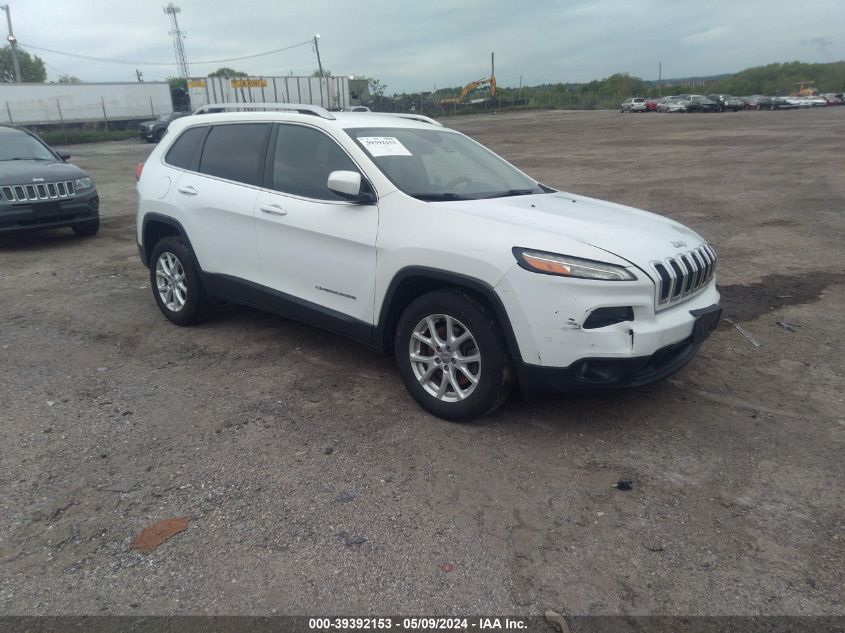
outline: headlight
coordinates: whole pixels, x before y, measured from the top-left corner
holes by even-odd
[[[624,267],[606,263],[559,254],[514,247],[513,252],[519,266],[532,272],[560,276],[585,279],[616,281],[627,281],[636,280],[635,276]]]
[[[81,190],[88,189],[93,187],[93,183],[91,178],[86,176],[74,180],[74,187],[76,191]]]

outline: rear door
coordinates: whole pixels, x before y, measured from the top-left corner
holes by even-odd
[[[271,123],[232,123],[215,125],[209,131],[193,171],[189,171],[180,177],[172,193],[173,204],[183,210],[184,224],[200,266],[204,272],[222,274],[257,283],[260,276],[253,214],[262,176]]]
[[[303,124],[277,124],[269,149],[264,189],[259,193],[255,207],[256,232],[263,285],[286,295],[288,299],[304,307],[372,324],[378,214],[377,204],[363,205],[343,200],[327,188],[327,178],[332,171],[343,170],[362,172],[345,150],[323,130]]]

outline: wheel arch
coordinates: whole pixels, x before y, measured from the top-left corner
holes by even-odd
[[[505,338],[509,354],[515,360],[521,360],[521,356],[514,332],[504,305],[491,285],[481,280],[454,272],[425,267],[407,267],[397,272],[391,281],[385,294],[374,333],[374,344],[388,353],[393,352],[393,337],[400,318],[406,307],[415,299],[425,293],[446,288],[455,288],[466,292],[490,310],[496,318]]]
[[[138,246],[141,258],[145,266],[149,267],[152,252],[156,244],[162,239],[169,236],[178,236],[184,239],[190,250],[193,254],[193,249],[184,227],[176,220],[167,216],[155,213],[147,213],[142,220],[141,241]]]

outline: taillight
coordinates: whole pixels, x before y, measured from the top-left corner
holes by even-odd
[[[136,177],[136,181],[140,180],[144,164],[143,162],[139,162],[136,167],[136,171],[135,173]]]

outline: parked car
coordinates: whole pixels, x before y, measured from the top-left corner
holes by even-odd
[[[792,96],[784,97],[782,98],[786,103],[786,105],[792,108],[810,108],[812,105],[812,103],[804,97]]]
[[[646,112],[646,107],[645,98],[629,98],[622,103],[620,107],[620,112]]]
[[[231,112],[178,119],[141,169],[138,185],[137,241],[141,259],[148,267],[153,296],[161,312],[176,325],[191,325],[208,314],[210,297],[257,307],[332,330],[394,355],[400,375],[411,395],[428,411],[447,420],[471,420],[503,404],[515,382],[527,390],[597,391],[644,384],[665,377],[687,363],[718,322],[720,311],[715,279],[716,254],[701,236],[673,220],[625,206],[555,190],[536,181],[471,139],[424,116],[331,112],[303,104],[298,111]],[[357,361],[348,358],[351,373]]]
[[[826,100],[828,105],[842,105],[845,103],[845,99],[841,93],[828,93],[821,96]]]
[[[646,111],[657,111],[657,107],[660,100],[655,98],[647,98],[645,101],[645,107]]]
[[[63,227],[70,227],[78,236],[93,236],[99,231],[99,197],[93,182],[89,175],[78,167],[66,162],[71,154],[61,150],[53,150],[35,134],[29,131],[9,125],[0,125],[0,234],[23,231]]]
[[[726,110],[730,110],[735,112],[745,109],[745,103],[740,98],[725,94],[713,94],[706,97],[717,104],[721,113]]]
[[[172,112],[161,114],[154,120],[144,122],[138,125],[139,138],[148,142],[153,143],[159,142],[166,132],[168,127],[171,122],[179,118],[190,115],[190,112]]]
[[[799,104],[790,100],[789,98],[778,96],[753,95],[749,97],[742,97],[748,105],[748,109],[765,110],[772,110],[796,108]]]
[[[809,107],[824,107],[828,105],[828,101],[824,98],[820,96],[805,96],[803,98],[806,103],[808,103]]]
[[[658,112],[687,112],[687,106],[686,101],[677,97],[668,97],[662,99],[658,105]]]
[[[686,112],[715,112],[719,111],[719,105],[715,102],[701,95],[682,95],[680,99],[686,103]]]
[[[359,106],[351,106],[345,107],[340,110],[343,112],[370,112],[371,110],[366,106],[357,105]]]

